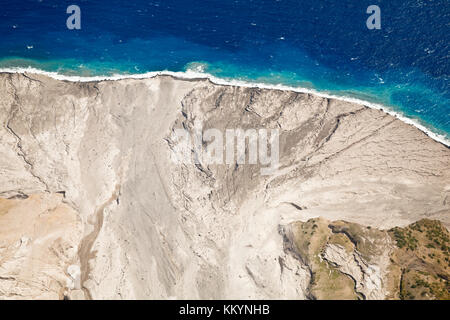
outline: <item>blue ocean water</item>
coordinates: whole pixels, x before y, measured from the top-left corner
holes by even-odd
[[[204,71],[221,78],[312,88],[334,94],[354,97],[386,105],[418,121],[438,134],[450,137],[450,99],[449,82],[450,60],[450,5],[448,0],[238,0],[155,0],[151,1],[87,0],[0,0],[0,68],[28,66],[69,75],[90,75],[135,74],[161,70],[180,71],[199,67]],[[66,8],[74,3],[81,8],[81,30],[69,30],[66,26]],[[367,15],[366,10],[369,5],[378,5],[381,10],[381,30],[369,30],[366,26]]]

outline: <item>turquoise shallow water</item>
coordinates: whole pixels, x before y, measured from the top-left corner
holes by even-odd
[[[68,75],[87,76],[106,76],[116,74],[136,74],[163,70],[176,71],[197,70],[223,79],[309,88],[337,95],[356,98],[388,106],[395,111],[415,120],[437,134],[450,138],[449,44],[450,40],[450,8],[446,1],[376,1],[381,8],[382,26],[381,30],[368,30],[365,24],[368,15],[365,11],[372,1],[264,0],[256,1],[217,1],[213,0],[195,1],[170,0],[158,1],[78,1],[82,14],[81,30],[67,30],[66,23],[68,1],[1,1],[0,26],[0,68],[27,67]]]

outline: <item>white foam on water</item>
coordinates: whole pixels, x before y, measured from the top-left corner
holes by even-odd
[[[207,79],[213,83],[220,85],[267,89],[273,89],[312,94],[321,97],[334,99],[364,105],[371,108],[381,110],[393,116],[406,123],[414,126],[425,133],[431,138],[449,147],[450,147],[450,140],[443,135],[435,133],[414,119],[409,118],[400,113],[393,110],[388,106],[383,105],[366,101],[356,98],[345,96],[334,95],[312,89],[297,87],[293,87],[281,84],[254,83],[241,80],[231,80],[219,78],[202,71],[200,68],[190,69],[184,72],[160,71],[149,72],[140,74],[114,74],[111,76],[71,76],[60,74],[56,72],[50,72],[30,67],[25,68],[21,67],[13,68],[0,68],[0,73],[31,73],[44,75],[59,80],[75,82],[112,81],[127,79],[146,79],[155,77],[161,75],[171,76],[176,78],[189,80],[198,79]]]

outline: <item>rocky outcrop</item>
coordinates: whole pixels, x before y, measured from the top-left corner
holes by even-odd
[[[165,76],[136,80],[79,82],[60,81],[40,75],[2,73],[0,79],[0,198],[15,202],[3,212],[26,231],[6,231],[14,235],[7,244],[0,243],[0,248],[10,248],[24,236],[31,240],[23,241],[31,248],[43,245],[26,227],[20,215],[12,215],[13,207],[26,205],[28,198],[39,197],[43,208],[54,207],[53,199],[58,199],[68,216],[59,217],[64,234],[60,240],[76,248],[56,263],[48,252],[55,244],[47,241],[38,256],[43,263],[58,266],[52,271],[63,279],[50,289],[44,286],[22,291],[22,297],[40,298],[53,291],[51,297],[84,298],[224,298],[243,299],[247,298],[298,299],[320,297],[311,287],[312,266],[292,247],[287,250],[284,231],[290,223],[322,216],[330,221],[343,220],[383,229],[406,225],[424,217],[441,220],[447,227],[450,222],[450,150],[417,129],[381,111],[356,104],[297,92],[217,85],[203,79],[185,80]],[[221,132],[231,129],[279,129],[279,169],[268,176],[260,173],[267,165],[242,163],[235,159],[231,163],[217,164],[195,161],[196,153],[191,150],[192,163],[178,163],[171,160],[177,148],[172,134],[181,127],[194,136],[199,122],[203,132],[213,128]],[[380,298],[388,293],[376,282],[386,269],[372,270],[372,265],[382,263],[367,260],[362,249],[357,255],[344,253],[340,246],[329,244],[320,259],[336,266],[342,292],[350,297]],[[11,295],[10,277],[27,284],[27,277],[13,276],[20,271],[11,267],[16,261],[13,254],[4,265],[2,252],[0,292],[4,297]],[[201,140],[200,149],[207,151],[212,141]],[[40,275],[50,281],[44,267],[39,267]],[[331,235],[345,234],[325,227]],[[37,206],[31,210],[33,215],[41,213]],[[347,291],[347,282],[358,289]]]
[[[388,231],[362,226],[358,224],[342,221],[330,222],[321,218],[300,222],[295,222],[283,227],[281,231],[284,236],[285,250],[295,257],[310,270],[311,274],[308,290],[312,298],[321,299],[443,299],[449,299],[450,286],[449,281],[450,270],[449,255],[449,232],[440,222],[423,219],[404,228],[397,227]]]

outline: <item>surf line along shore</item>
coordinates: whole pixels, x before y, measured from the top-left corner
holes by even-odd
[[[0,73],[10,73],[27,75],[43,75],[58,80],[73,82],[114,81],[128,79],[148,79],[155,78],[159,76],[168,76],[174,79],[193,81],[207,80],[216,85],[231,86],[236,86],[246,88],[273,89],[273,90],[290,91],[300,93],[312,94],[322,98],[333,99],[346,102],[360,104],[376,110],[380,110],[397,118],[403,122],[415,127],[433,139],[450,148],[450,141],[447,136],[436,132],[425,125],[412,118],[404,116],[402,112],[396,111],[391,106],[373,102],[350,96],[328,93],[330,92],[315,89],[278,84],[272,84],[261,82],[251,82],[238,79],[231,80],[215,76],[197,68],[189,68],[185,71],[170,71],[166,70],[156,71],[150,71],[145,73],[127,74],[120,74],[97,76],[85,76],[67,75],[51,71],[47,71],[31,67],[6,67],[0,69]]]
[[[264,304],[256,305],[234,304],[225,304],[220,308],[212,306],[194,306],[187,304],[184,306],[180,307],[178,314],[182,315],[202,315],[208,318],[215,312],[219,313],[220,312],[225,315],[266,315],[270,314],[270,306]]]

